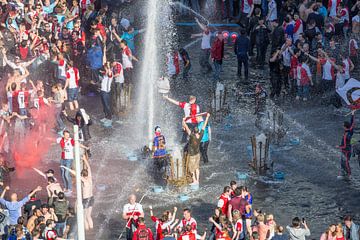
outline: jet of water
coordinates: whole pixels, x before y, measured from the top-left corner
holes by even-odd
[[[180,8],[181,8],[185,9],[189,11],[198,17],[199,17],[205,21],[207,26],[208,25],[210,24],[209,20],[200,14],[189,7],[180,2],[171,2],[168,4],[173,5],[175,5],[179,7]]]

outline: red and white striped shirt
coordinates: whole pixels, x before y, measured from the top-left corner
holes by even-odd
[[[115,62],[115,66],[112,69],[116,84],[117,83],[124,83],[124,79],[123,68],[122,64],[118,62]]]
[[[58,140],[58,142],[60,145],[62,149],[61,158],[64,159],[74,159],[74,147],[75,143],[74,139],[70,138],[66,140],[65,138],[62,138]]]
[[[184,111],[185,118],[189,118],[185,121],[188,123],[198,123],[196,117],[196,115],[200,113],[200,109],[198,105],[194,103],[195,104],[191,104],[186,102],[180,102],[179,105]]]
[[[74,67],[70,67],[66,73],[66,78],[69,79],[69,86],[67,87],[72,88],[78,88],[79,86],[79,80],[80,78],[78,69]]]

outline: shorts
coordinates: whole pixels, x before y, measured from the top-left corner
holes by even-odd
[[[92,197],[84,199],[83,199],[82,203],[83,201],[83,208],[86,209],[92,207],[94,204],[94,198],[92,195]]]
[[[199,154],[193,156],[189,156],[188,166],[189,172],[195,172],[196,169],[199,169],[200,159],[200,153],[197,153]]]
[[[68,100],[69,102],[76,101],[78,99],[78,95],[79,89],[77,88],[68,88],[67,91],[68,96]]]

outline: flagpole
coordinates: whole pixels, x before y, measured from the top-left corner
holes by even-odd
[[[80,154],[79,131],[78,125],[74,125],[74,130],[75,150],[75,158],[76,178],[76,186],[77,206],[77,218],[78,240],[85,240],[84,217],[84,211],[82,201],[81,177],[81,173]]]

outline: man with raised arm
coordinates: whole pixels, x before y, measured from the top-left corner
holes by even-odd
[[[190,96],[189,98],[189,102],[180,102],[176,100],[172,99],[167,96],[164,96],[164,100],[165,99],[174,104],[178,106],[184,110],[184,115],[186,124],[191,130],[195,128],[197,125],[198,124],[197,117],[196,115],[200,113],[200,108],[198,104],[196,104],[196,97],[194,96]],[[185,131],[182,138],[182,143],[186,142],[187,136]]]
[[[188,168],[190,173],[191,173],[193,181],[193,182],[190,184],[195,185],[199,184],[199,177],[200,173],[199,169],[200,157],[200,143],[202,139],[206,126],[207,126],[210,115],[208,112],[207,115],[204,125],[200,131],[196,126],[194,130],[190,130],[190,129],[185,122],[185,118],[183,118],[183,122],[182,123],[183,127],[188,135],[189,135],[188,152],[189,157],[188,164]]]
[[[6,186],[0,197],[0,202],[7,210],[8,208],[10,219],[10,225],[16,225],[18,219],[21,215],[21,210],[22,206],[24,206],[26,202],[28,202],[33,195],[37,192],[41,191],[43,189],[39,186],[36,188],[28,195],[24,198],[22,200],[18,201],[18,196],[16,193],[12,193],[10,199],[10,201],[8,201],[3,198],[5,195],[6,191],[10,189],[10,186]]]

